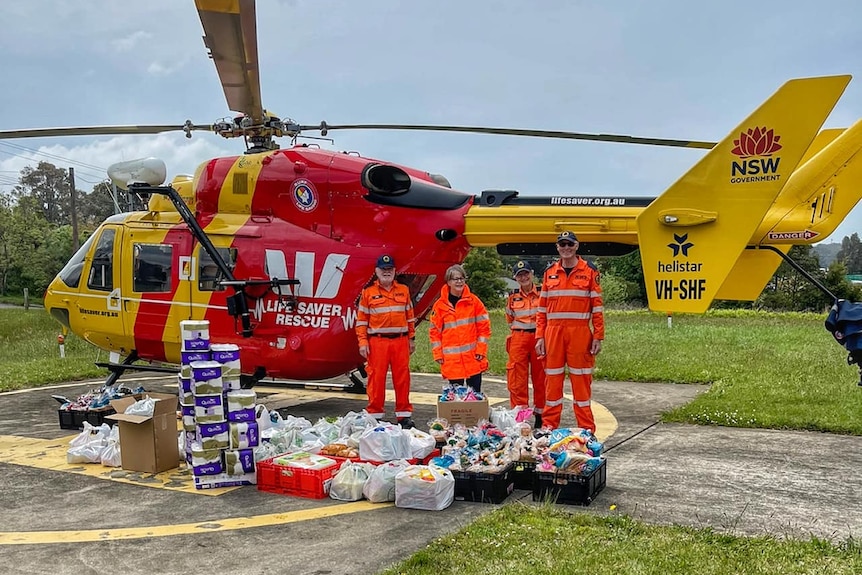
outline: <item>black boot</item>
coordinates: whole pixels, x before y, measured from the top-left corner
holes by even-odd
[[[415,424],[411,417],[404,418],[398,418],[397,423],[404,429],[410,429],[415,428]]]
[[[538,413],[534,413],[535,422],[534,429],[541,429],[542,427],[542,415]]]

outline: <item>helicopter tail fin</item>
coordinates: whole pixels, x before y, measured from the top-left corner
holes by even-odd
[[[849,83],[850,75],[790,80],[786,83],[637,217],[638,238],[650,308],[657,311],[700,313],[706,311],[740,258],[752,237],[817,135],[820,127]]]
[[[847,129],[823,130],[814,141],[797,168],[792,174],[753,236],[750,244],[770,244],[785,253],[795,244],[809,244],[821,241],[833,233],[862,197],[862,158],[862,120]],[[758,297],[782,261],[779,255],[770,250],[744,250],[716,295],[716,299],[752,301]]]

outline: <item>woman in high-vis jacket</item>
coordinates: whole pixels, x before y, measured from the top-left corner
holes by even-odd
[[[466,273],[461,265],[452,265],[445,274],[446,284],[442,288],[440,297],[433,306],[430,318],[431,325],[429,331],[433,357],[440,364],[442,376],[454,385],[465,383],[476,391],[481,391],[481,374],[488,369],[487,351],[491,333],[490,319],[486,307],[480,299],[472,293],[466,283]]]

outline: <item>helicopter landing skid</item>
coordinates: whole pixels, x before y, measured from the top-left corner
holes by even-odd
[[[364,381],[360,378],[367,376],[358,370],[356,370],[346,374],[351,382],[351,385],[344,388],[344,391],[348,393],[362,394],[366,394],[366,389]]]
[[[108,369],[111,372],[106,379],[104,385],[106,387],[114,387],[126,370],[156,372],[160,373],[173,374],[180,373],[177,368],[163,366],[141,365],[133,365],[139,358],[136,350],[133,350],[129,355],[122,363],[96,362],[96,366]]]

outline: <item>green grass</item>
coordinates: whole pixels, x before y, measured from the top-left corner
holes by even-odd
[[[0,312],[0,391],[5,391],[91,377],[106,376],[106,371],[95,366],[94,361],[107,361],[107,355],[71,333],[65,339],[66,359],[60,359],[57,335],[61,333],[60,326],[41,308],[22,309],[2,308]]]
[[[507,505],[484,516],[453,534],[436,540],[403,562],[385,571],[384,575],[437,575],[441,573],[457,573],[461,575],[520,573],[531,575],[588,573],[592,575],[655,574],[695,573],[700,575],[773,574],[853,574],[862,572],[862,546],[852,540],[835,544],[817,539],[806,541],[782,540],[770,537],[743,537],[680,526],[650,526],[623,516],[602,517],[586,514],[574,514],[548,505],[536,507],[515,503]]]
[[[643,381],[696,384],[711,383],[711,387],[692,402],[665,415],[667,421],[747,427],[803,429],[862,435],[862,394],[856,385],[859,378],[857,367],[846,365],[846,353],[823,327],[824,316],[817,314],[779,313],[726,310],[700,315],[681,315],[673,317],[673,327],[668,329],[666,315],[643,311],[611,311],[606,314],[606,340],[597,362],[595,379],[618,381]],[[489,353],[491,374],[504,375],[506,358],[503,346],[506,325],[502,312],[492,311],[492,349]],[[414,371],[437,372],[436,366],[430,357],[426,324],[417,328],[417,351],[410,366]]]
[[[711,383],[710,389],[688,404],[665,414],[665,421],[750,427],[803,429],[862,435],[862,390],[857,388],[858,369],[845,363],[846,353],[823,328],[823,315],[737,311],[717,311],[702,315],[676,315],[669,330],[665,315],[643,311],[606,313],[606,342],[597,362],[596,379],[696,384]],[[106,355],[71,334],[66,340],[67,359],[59,359],[56,338],[60,327],[42,310],[0,309],[0,391],[106,375],[92,363],[106,360]],[[506,324],[502,311],[491,311],[492,335],[489,357],[491,374],[505,376],[506,355],[504,348]],[[428,321],[417,327],[417,350],[411,361],[411,370],[434,373],[440,371],[432,358],[427,335]]]

